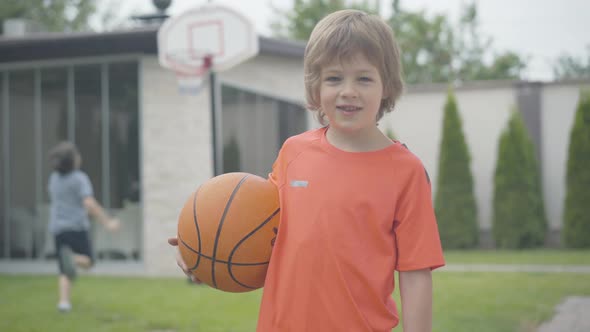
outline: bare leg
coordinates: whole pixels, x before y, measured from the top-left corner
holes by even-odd
[[[68,278],[68,277],[62,274],[60,274],[58,278],[59,290],[59,298],[60,310],[64,309],[65,307],[62,308],[61,306],[70,306],[70,296],[71,282]],[[67,311],[69,310],[65,310],[63,311]]]

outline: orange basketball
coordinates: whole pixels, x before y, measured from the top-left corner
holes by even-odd
[[[205,182],[189,198],[180,212],[178,224],[178,234],[180,254],[189,269],[198,279],[215,288],[230,292],[245,292],[257,289],[263,286],[279,221],[279,202],[277,189],[270,181],[255,175],[246,173],[227,173],[213,178]]]

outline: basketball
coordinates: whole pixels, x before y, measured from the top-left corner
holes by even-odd
[[[261,288],[264,284],[266,273],[279,223],[279,201],[277,188],[267,179],[248,173],[227,173],[210,179],[204,183],[188,198],[179,215],[178,226],[179,251],[188,268],[198,279],[212,287],[229,292],[246,292]]]

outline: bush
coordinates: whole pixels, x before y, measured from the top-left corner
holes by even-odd
[[[442,244],[445,249],[473,248],[477,245],[479,228],[477,221],[477,210],[474,194],[472,174],[470,168],[470,157],[462,129],[462,125],[453,93],[450,89],[444,109],[443,131],[440,149],[437,183],[435,198],[435,208]]]
[[[590,90],[586,90],[581,92],[573,126],[570,137],[568,156],[566,182],[566,195],[564,211],[563,238],[563,244],[568,247],[575,248],[590,248],[590,201]]]
[[[239,146],[235,136],[231,136],[228,142],[224,145],[223,150],[223,173],[236,172],[241,172],[240,153]]]
[[[385,131],[385,135],[392,140],[397,140],[397,138],[395,134],[391,128],[387,128]]]
[[[529,136],[520,112],[514,110],[506,127],[500,137],[497,162],[494,181],[495,187],[493,202],[493,233],[496,246],[500,248],[516,249],[536,247],[544,243],[547,228],[547,224],[544,207],[539,166],[535,153],[535,147]]]

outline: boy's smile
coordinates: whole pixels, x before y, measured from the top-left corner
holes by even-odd
[[[343,134],[359,133],[376,129],[376,119],[383,97],[383,83],[378,69],[361,52],[349,59],[341,61],[336,60],[324,67],[321,72],[320,97],[321,108],[328,119],[331,129]]]

